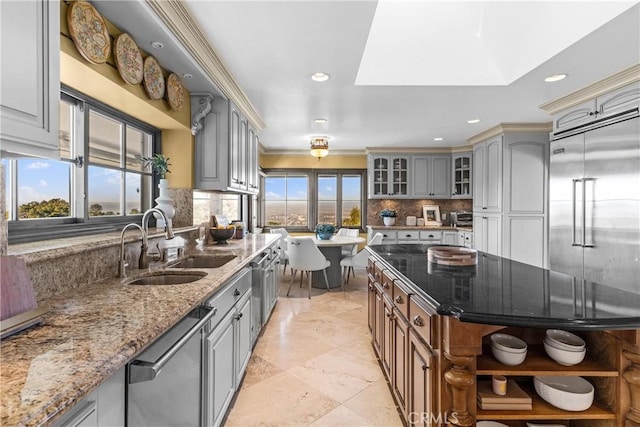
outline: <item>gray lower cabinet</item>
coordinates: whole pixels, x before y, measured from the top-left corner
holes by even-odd
[[[95,390],[83,399],[53,424],[54,427],[120,427],[125,425],[125,390],[126,386],[125,377],[125,368],[123,367],[102,384]]]
[[[205,379],[204,408],[205,418],[204,426],[217,426],[221,425],[235,393],[238,389],[250,358],[252,349],[251,321],[252,317],[251,292],[251,269],[245,269],[231,280],[229,284],[207,302],[208,306],[217,308],[221,316],[217,322],[212,322],[211,328],[205,339],[203,375]]]

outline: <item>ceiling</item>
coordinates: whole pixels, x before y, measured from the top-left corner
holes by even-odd
[[[552,117],[537,107],[640,62],[640,5],[635,2],[547,2],[367,1],[260,1],[186,0],[185,5],[267,125],[259,134],[266,152],[307,150],[311,136],[329,135],[331,151],[358,152],[368,148],[464,146],[467,138],[503,122],[549,122]],[[182,81],[191,92],[218,92],[159,21],[141,2],[99,1],[93,2],[101,13],[122,30],[129,32],[143,49],[153,54],[164,67],[179,74],[192,73],[195,78]],[[555,83],[544,83],[545,76],[566,72],[569,78]],[[309,77],[318,71],[328,73],[332,78],[320,84]],[[158,40],[165,44],[163,51],[153,51],[149,43]],[[316,118],[327,118],[327,124],[314,124]],[[480,119],[480,123],[468,124],[469,119]]]

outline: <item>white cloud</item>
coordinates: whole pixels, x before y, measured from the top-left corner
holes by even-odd
[[[266,192],[265,197],[268,200],[272,200],[276,199],[279,200],[283,199],[281,194],[274,192]]]
[[[39,182],[40,186],[45,187],[49,186],[48,185],[48,182],[44,180],[40,180]]]
[[[20,186],[18,190],[18,201],[20,204],[27,203],[31,201],[39,201],[48,200],[53,197],[51,197],[45,194],[39,192],[31,187],[27,186]]]
[[[50,167],[50,163],[45,161],[36,161],[32,163],[30,163],[27,167],[27,169],[45,169]]]

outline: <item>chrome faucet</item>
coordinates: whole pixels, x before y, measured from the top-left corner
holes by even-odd
[[[119,277],[123,278],[126,277],[126,268],[128,264],[126,260],[124,238],[125,232],[128,228],[132,227],[136,227],[140,230],[143,240],[145,236],[145,232],[140,225],[133,223],[128,223],[123,229],[121,233],[121,242],[119,266]]]
[[[174,235],[171,224],[164,212],[160,209],[156,207],[148,209],[143,215],[142,220],[142,244],[140,257],[139,262],[139,268],[144,269],[148,268],[149,264],[147,256],[147,252],[148,246],[147,242],[148,230],[148,225],[149,219],[153,213],[157,213],[161,216],[165,223],[165,239],[169,240],[174,238]]]

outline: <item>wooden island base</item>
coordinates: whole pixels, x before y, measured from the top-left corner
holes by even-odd
[[[640,329],[628,330],[575,330],[587,343],[587,357],[578,365],[568,367],[560,365],[547,356],[542,345],[546,327],[501,326],[464,322],[450,316],[440,315],[410,283],[382,260],[371,257],[368,268],[369,311],[368,316],[373,345],[402,416],[408,425],[429,426],[443,425],[472,426],[481,420],[494,420],[512,426],[526,427],[526,422],[553,423],[575,426],[601,427],[610,426],[623,427],[640,426]],[[533,377],[542,375],[581,376],[591,382],[596,390],[594,404],[586,411],[574,412],[558,409],[541,399],[533,388]],[[532,410],[480,410],[476,402],[478,381],[490,379],[492,375],[503,375],[514,380],[532,399]],[[528,352],[525,362],[517,366],[505,366],[492,357],[488,336],[497,331],[518,336],[528,343]]]

